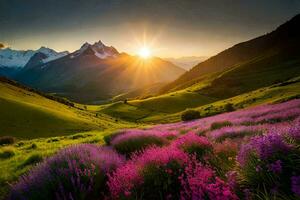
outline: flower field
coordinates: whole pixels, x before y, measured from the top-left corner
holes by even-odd
[[[90,144],[75,145],[61,151],[36,166],[27,174],[23,176],[12,188],[10,199],[126,199],[171,199],[194,200],[209,199],[213,200],[256,199],[300,199],[300,100],[293,100],[279,104],[264,105],[187,122],[159,125],[146,129],[137,129],[123,130],[106,138],[107,145],[103,147]]]

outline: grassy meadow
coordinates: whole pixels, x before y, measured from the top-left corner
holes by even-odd
[[[0,177],[1,191],[0,196],[4,196],[10,188],[12,183],[38,163],[41,162],[61,149],[74,144],[93,144],[97,146],[77,146],[61,151],[42,165],[32,168],[35,169],[24,178],[25,182],[20,185],[14,186],[13,195],[19,196],[18,191],[32,199],[43,196],[43,190],[50,192],[47,185],[49,180],[41,177],[43,172],[50,173],[47,163],[56,162],[66,162],[59,158],[67,159],[78,156],[80,157],[67,165],[75,166],[70,169],[79,171],[78,181],[84,186],[89,183],[85,177],[90,177],[92,182],[94,176],[101,178],[101,170],[93,173],[81,174],[80,169],[76,167],[95,162],[99,159],[104,159],[105,166],[115,166],[113,173],[103,179],[105,186],[93,185],[91,190],[83,187],[78,195],[77,190],[72,191],[73,198],[87,197],[92,194],[92,199],[104,196],[114,199],[130,199],[135,196],[142,197],[147,193],[149,198],[158,198],[161,194],[165,199],[171,193],[174,199],[187,197],[191,194],[204,195],[196,190],[193,183],[199,184],[212,200],[217,196],[223,199],[243,199],[249,194],[255,199],[271,199],[285,197],[285,199],[293,199],[297,197],[296,183],[292,182],[292,188],[286,188],[285,184],[290,184],[290,180],[283,177],[287,176],[292,180],[297,179],[297,159],[292,159],[292,155],[297,156],[298,148],[298,129],[300,113],[299,100],[291,100],[284,103],[258,106],[237,111],[225,113],[188,122],[181,122],[150,127],[138,127],[139,129],[128,129],[121,132],[116,130],[98,131],[92,131],[73,135],[25,140],[18,140],[13,144],[0,147],[1,163],[0,168],[2,172]],[[283,185],[279,185],[276,194],[268,193],[277,182],[273,180],[282,180]],[[249,145],[253,145],[253,153],[259,152],[257,157],[244,151]],[[274,166],[272,173],[264,186],[262,181],[267,179],[269,166]],[[50,195],[55,191],[64,197],[65,193],[60,193],[57,187],[53,184]],[[69,182],[58,175],[56,181],[66,181],[64,187],[68,187]],[[182,172],[186,177],[179,183],[177,177],[181,177]],[[261,148],[269,148],[265,154],[260,154]],[[22,184],[29,185],[31,189],[25,191]],[[261,184],[257,188],[253,186],[258,180]],[[159,179],[160,186],[151,184]],[[81,170],[95,170],[87,166]],[[254,171],[258,164],[262,171]],[[143,168],[142,172],[136,175],[136,170]],[[44,175],[56,177],[56,173]],[[100,149],[103,144],[109,149]],[[290,157],[285,159],[287,150]],[[273,100],[283,101],[282,97]],[[34,189],[41,187],[41,192]],[[266,153],[270,151],[277,153],[272,154]],[[99,194],[98,189],[104,192]],[[106,152],[107,156],[100,154]],[[244,191],[249,188],[249,193]],[[290,146],[294,148],[284,149]],[[67,172],[72,176],[73,172]],[[209,179],[201,179],[205,176]],[[145,181],[139,183],[140,179]],[[193,182],[194,178],[198,182]],[[150,191],[160,191],[152,193]],[[112,153],[110,149],[114,149]]]
[[[12,183],[29,170],[37,163],[54,154],[61,149],[74,144],[89,143],[100,145],[104,144],[103,137],[114,133],[121,129],[130,128],[145,128],[162,123],[172,123],[180,121],[182,113],[188,108],[192,108],[200,112],[202,117],[215,115],[221,113],[226,112],[226,104],[231,104],[236,110],[266,103],[277,103],[300,97],[300,86],[299,77],[286,81],[223,100],[202,95],[199,91],[206,85],[201,82],[185,89],[145,99],[135,100],[121,101],[103,105],[92,105],[76,104],[72,107],[47,98],[36,93],[7,83],[0,83],[0,91],[1,110],[6,111],[0,117],[0,122],[7,125],[0,127],[1,136],[8,135],[16,137],[17,141],[11,145],[5,145],[0,147],[0,171],[2,171],[0,178],[0,186],[1,184],[0,196],[3,197],[8,193]]]

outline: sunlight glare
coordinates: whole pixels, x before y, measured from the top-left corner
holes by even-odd
[[[140,49],[139,52],[139,56],[142,58],[146,59],[150,57],[151,56],[151,52],[149,48],[145,47],[144,47]]]

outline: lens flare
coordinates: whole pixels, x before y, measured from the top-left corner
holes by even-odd
[[[150,57],[151,56],[151,52],[149,48],[145,47],[144,47],[140,49],[138,53],[140,57],[146,59]]]

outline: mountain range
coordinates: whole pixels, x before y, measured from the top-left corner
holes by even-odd
[[[100,41],[93,44],[85,43],[78,50],[55,59],[48,59],[51,58],[47,52],[39,51],[32,55],[26,64],[21,68],[17,68],[17,72],[11,74],[7,73],[5,75],[23,84],[45,92],[52,93],[65,97],[78,102],[92,103],[111,98],[122,93],[137,89],[146,86],[163,82],[168,82],[174,80],[180,75],[184,73],[183,69],[165,60],[155,57],[150,58],[146,60],[136,56],[132,56],[125,53],[120,53],[113,47],[106,46]]]
[[[70,53],[66,51],[62,52],[57,52],[54,50],[46,47],[42,47],[36,50],[14,50],[10,48],[0,49],[0,76],[3,76],[13,78],[24,68],[33,57],[40,57],[39,60],[40,63],[45,63],[59,58],[64,56]]]
[[[10,67],[14,68],[19,67],[21,68],[25,66],[33,55],[37,53],[41,53],[45,55],[45,57],[43,60],[44,63],[57,59],[64,56],[70,53],[66,51],[62,52],[57,52],[54,50],[46,47],[42,47],[36,50],[14,50],[10,48],[0,49],[0,67]]]

